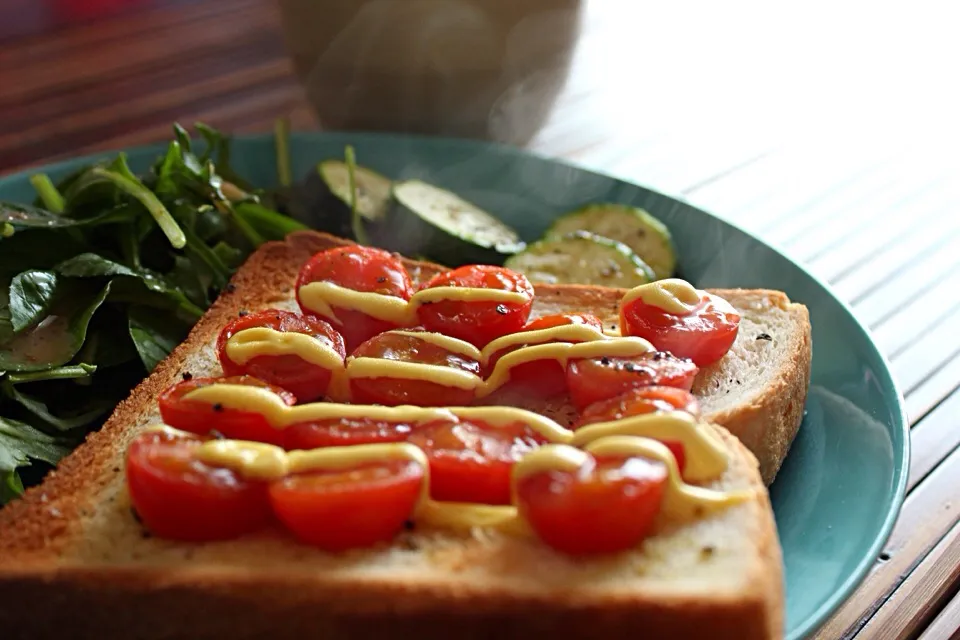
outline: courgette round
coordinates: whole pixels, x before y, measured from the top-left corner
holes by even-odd
[[[451,192],[419,180],[409,180],[394,183],[392,191],[392,204],[387,215],[387,232],[381,237],[392,249],[407,255],[421,254],[450,267],[466,264],[502,264],[504,259],[523,249],[525,245],[514,230],[486,211]]]
[[[352,238],[349,177],[346,163],[338,158],[319,162],[315,173],[311,174],[298,195],[304,210],[297,218],[307,217],[302,221],[313,227],[339,236]],[[357,211],[367,231],[374,235],[386,217],[390,202],[392,181],[367,167],[355,166],[355,175],[357,198]]]
[[[676,265],[676,253],[669,230],[664,224],[642,209],[620,204],[604,203],[589,205],[564,215],[555,221],[546,234],[546,238],[556,238],[578,231],[585,231],[615,240],[626,245],[642,260],[653,269],[656,279],[673,277]]]
[[[614,240],[584,231],[577,231],[563,236],[545,239],[535,243],[506,261],[505,267],[524,274],[534,283],[554,284],[582,284],[624,288],[630,288],[648,283],[655,279],[653,270],[627,246]]]

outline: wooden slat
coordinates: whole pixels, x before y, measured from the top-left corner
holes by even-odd
[[[895,357],[891,362],[893,373],[901,386],[903,392],[907,397],[918,386],[939,368],[949,362],[960,350],[960,333],[957,329],[960,325],[960,308],[955,308],[937,326],[927,331],[924,335]]]
[[[948,599],[960,581],[960,525],[955,525],[890,597],[857,635],[857,640],[905,640],[912,637],[929,622]]]
[[[816,640],[833,640],[851,638],[904,580],[918,563],[960,519],[957,500],[960,495],[960,450],[953,452],[938,468],[921,482],[906,499],[899,519],[886,546],[885,553],[889,559],[876,564],[861,585],[829,621],[815,635]]]
[[[941,401],[956,391],[960,385],[960,354],[957,354],[947,362],[938,370],[912,391],[906,399],[906,410],[911,423],[917,422]]]
[[[956,594],[930,625],[916,640],[957,640],[960,636],[960,594]]]
[[[920,482],[952,451],[960,445],[960,431],[958,417],[960,413],[960,390],[952,394],[938,405],[911,430],[911,456],[910,473],[908,481],[908,492]]]

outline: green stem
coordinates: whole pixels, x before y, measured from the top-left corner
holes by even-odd
[[[174,248],[181,249],[185,246],[186,240],[182,230],[158,198],[144,185],[138,180],[132,179],[101,167],[95,167],[90,170],[94,176],[110,181],[120,189],[136,199],[147,209]]]
[[[357,194],[355,172],[356,164],[355,151],[351,145],[347,145],[345,149],[345,162],[347,167],[350,197],[351,227],[353,233],[356,241],[362,245],[368,245],[369,241],[361,219],[357,209]]]
[[[11,384],[17,384],[35,381],[46,380],[62,380],[89,377],[96,370],[96,366],[84,364],[59,367],[42,371],[22,373],[14,373],[8,374],[7,379]]]
[[[265,242],[264,238],[250,223],[241,211],[232,207],[225,200],[224,204],[228,207],[229,214],[239,230],[254,247],[258,247]]]
[[[57,188],[46,174],[35,174],[30,177],[30,181],[39,196],[48,210],[54,213],[61,214],[65,209],[65,200]]]
[[[277,167],[280,185],[284,187],[289,186],[292,182],[291,160],[289,149],[289,142],[290,124],[288,118],[283,117],[275,121],[274,135]]]

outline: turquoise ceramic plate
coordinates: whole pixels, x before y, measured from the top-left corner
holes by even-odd
[[[863,327],[826,286],[783,255],[741,230],[687,204],[632,184],[506,148],[465,141],[364,134],[308,134],[294,136],[291,148],[296,175],[305,175],[318,160],[342,156],[345,144],[353,144],[361,163],[394,178],[421,178],[450,189],[502,217],[528,240],[535,239],[556,215],[593,201],[625,202],[645,208],[667,224],[678,244],[682,274],[701,287],[761,287],[781,290],[810,307],[814,352],[811,387],[803,426],[771,492],[786,566],[787,636],[796,640],[812,633],[851,592],[878,556],[900,508],[907,476],[908,432],[899,396],[888,367]],[[274,184],[276,173],[272,139],[268,137],[238,138],[232,152],[235,168],[262,187]],[[25,174],[0,179],[0,199],[29,202],[34,196]],[[161,151],[160,147],[135,149],[128,153],[134,170],[143,170]],[[83,158],[44,168],[56,177],[91,159]]]

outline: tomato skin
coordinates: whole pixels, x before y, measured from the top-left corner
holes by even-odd
[[[326,395],[332,375],[331,370],[308,362],[295,355],[269,356],[258,356],[242,365],[231,360],[226,351],[227,341],[235,334],[246,329],[263,327],[282,332],[294,332],[309,335],[324,343],[334,350],[342,362],[346,355],[343,337],[325,321],[311,316],[303,316],[289,311],[274,309],[267,309],[237,318],[225,326],[218,337],[217,348],[221,366],[226,376],[250,375],[293,393],[300,402],[310,402]]]
[[[554,360],[543,359],[517,365],[511,368],[508,384],[512,391],[537,397],[546,398],[564,394],[567,390],[564,366]],[[600,319],[588,314],[556,314],[537,318],[526,325],[517,333],[547,329],[567,325],[585,325],[601,331]],[[491,374],[502,357],[523,347],[524,343],[501,349],[490,356],[486,366],[487,375]],[[536,344],[548,344],[554,340]]]
[[[502,505],[511,503],[511,473],[513,464],[525,454],[544,443],[544,439],[522,423],[493,427],[477,420],[439,420],[417,427],[407,441],[424,450],[430,462],[430,492],[433,500]]]
[[[393,423],[365,418],[338,418],[335,419],[291,425],[284,432],[284,447],[289,450],[318,448],[334,446],[347,446],[364,444],[404,442],[413,430],[412,426],[404,423]]]
[[[717,296],[701,291],[701,302],[691,314],[679,316],[638,300],[622,306],[620,312],[620,324],[626,335],[641,337],[649,341],[659,350],[667,351],[680,358],[688,358],[701,367],[717,361],[727,353],[735,341],[740,323],[740,315],[727,301]]]
[[[269,484],[270,502],[277,517],[301,542],[332,552],[343,551],[352,548],[367,547],[393,539],[404,527],[405,522],[410,518],[419,499],[425,475],[423,467],[412,461],[393,460],[340,471],[306,473],[291,476]]]
[[[350,378],[351,401],[360,404],[378,404],[393,406],[410,404],[423,407],[430,406],[454,406],[470,404],[474,398],[474,390],[451,387],[435,382],[384,376],[375,378]],[[418,363],[446,367],[467,372],[479,376],[481,372],[480,363],[475,359],[453,352],[413,335],[403,333],[387,332],[367,340],[352,353],[352,357],[367,357]]]
[[[272,427],[260,413],[219,407],[202,402],[183,400],[183,396],[203,386],[219,383],[247,385],[269,389],[280,397],[286,405],[291,406],[296,403],[296,397],[288,391],[268,384],[250,376],[237,376],[218,378],[194,378],[172,386],[159,395],[158,403],[161,416],[165,424],[188,432],[205,435],[215,431],[227,438],[262,442],[280,445],[283,439],[282,430]]]
[[[194,437],[186,438],[160,432],[150,432],[142,435],[133,441],[127,451],[126,476],[129,493],[136,513],[150,532],[166,539],[189,541],[209,541],[230,539],[261,528],[272,519],[265,483],[245,480],[231,470],[213,467],[193,459],[193,453],[204,440]]]
[[[632,388],[654,385],[675,387],[689,391],[699,369],[689,360],[681,360],[666,352],[651,352],[637,357],[606,357],[575,359],[568,363],[566,373],[567,388],[574,404],[580,412],[593,403],[616,396]]]
[[[594,403],[584,409],[574,429],[575,430],[591,424],[614,421],[619,419],[661,411],[684,411],[696,417],[700,415],[699,405],[695,397],[686,390],[663,386],[647,386],[629,390],[618,396]],[[677,462],[678,468],[682,475],[686,465],[685,452],[682,443],[672,440],[662,440],[663,444],[671,450]]]
[[[418,320],[427,330],[437,332],[469,342],[479,348],[497,338],[520,330],[526,322],[532,308],[534,289],[527,278],[523,275],[504,268],[487,265],[467,265],[435,276],[424,285],[422,289],[450,286],[495,289],[523,294],[528,299],[523,303],[441,301],[423,305],[417,309]]]
[[[661,508],[667,470],[661,463],[635,456],[624,460],[599,460],[592,458],[576,472],[549,471],[522,478],[517,484],[518,510],[543,542],[558,551],[575,556],[618,553],[634,548],[650,533]]]
[[[305,315],[316,315],[303,305],[299,292],[301,287],[312,282],[329,282],[355,291],[374,293],[410,300],[413,288],[409,275],[398,257],[384,250],[356,245],[332,249],[316,254],[301,268],[296,285],[298,303]],[[331,307],[341,323],[333,323],[334,328],[342,334],[347,352],[351,352],[364,341],[382,332],[397,328],[397,324],[374,318],[360,311]]]

